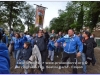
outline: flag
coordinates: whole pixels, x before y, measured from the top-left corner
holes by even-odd
[[[36,11],[36,18],[35,22],[36,28],[37,26],[43,28],[44,17],[45,13],[45,7],[39,6],[37,4]]]

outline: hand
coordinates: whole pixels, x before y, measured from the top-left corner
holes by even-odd
[[[81,53],[79,51],[77,54],[77,57],[80,57],[81,55]]]
[[[11,45],[12,44],[15,42],[11,41]]]
[[[64,48],[66,45],[66,43],[64,43],[63,46]]]
[[[56,48],[58,45],[57,41],[55,44]]]

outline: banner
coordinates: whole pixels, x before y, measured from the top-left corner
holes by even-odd
[[[37,4],[36,11],[36,18],[35,22],[36,28],[37,26],[43,28],[44,17],[45,13],[45,7],[39,6]]]

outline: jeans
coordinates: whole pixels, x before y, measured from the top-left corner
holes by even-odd
[[[82,63],[83,69],[83,73],[86,73],[87,71],[87,67],[85,61],[86,63],[86,57],[85,53],[82,53],[81,58],[82,56]]]
[[[16,59],[16,63],[17,65],[18,58],[20,51],[21,50],[14,50],[14,58]]]
[[[49,53],[48,58],[50,58],[51,61],[54,61],[54,49],[53,51],[49,50],[48,53],[48,55]]]
[[[24,60],[18,60],[17,62],[17,66],[18,64],[19,66],[24,68],[24,73],[27,74],[28,74],[28,72],[29,64]]]

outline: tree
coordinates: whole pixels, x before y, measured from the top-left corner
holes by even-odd
[[[39,32],[38,31],[38,27],[35,27],[35,24],[31,25],[30,24],[29,33],[31,34]]]
[[[35,10],[31,5],[27,4],[26,5],[23,10],[23,13],[21,13],[22,18],[24,19],[24,24],[28,26],[28,30],[29,32],[30,26],[33,27],[30,25],[33,25],[35,20]]]
[[[91,22],[89,28],[90,26],[90,31],[92,31],[95,26],[96,28],[96,24],[97,24],[100,13],[100,4],[99,6],[100,2],[96,1],[97,2],[92,1],[94,2],[91,2],[91,15],[90,13],[91,17]]]
[[[55,18],[51,20],[50,25],[50,31],[54,29],[57,34],[59,31],[63,31],[62,27],[64,26],[63,22],[64,22],[62,18],[58,17],[59,18]]]
[[[59,31],[66,32],[70,27],[71,29],[70,25],[74,23],[76,11],[75,13],[73,6],[71,2],[70,1],[67,5],[69,6],[67,6],[65,11],[60,10],[58,11],[59,13],[59,17],[55,18],[53,18],[50,22],[50,30],[55,29],[55,30],[58,34]]]
[[[14,30],[17,32],[24,32],[25,28],[25,26],[20,24],[21,25],[14,26]]]
[[[76,31],[80,31],[81,30],[83,26],[83,21],[84,23],[83,19],[84,15],[83,4],[81,1],[80,6],[81,8],[79,14],[78,15],[77,24]]]
[[[49,27],[45,27],[45,29],[48,33],[50,30],[50,28]]]
[[[71,1],[73,2],[68,2],[65,10],[60,10],[62,9],[58,10],[59,16],[55,18],[53,18],[50,22],[50,30],[53,29],[55,29],[56,32],[58,32],[62,30],[63,31],[65,31],[71,28],[74,29],[79,32],[83,27],[84,26],[88,26],[90,29],[91,32],[95,26],[96,27],[97,22],[99,22],[100,20],[100,2],[96,1]]]
[[[2,1],[4,2],[0,2],[1,8],[0,12],[2,12],[0,14],[2,14],[2,17],[1,18],[3,23],[7,23],[9,27],[9,28],[11,32],[11,27],[12,29],[15,25],[14,24],[16,23],[13,23],[15,19],[16,20],[18,18],[22,10],[24,5],[26,2],[24,1]],[[20,19],[20,18],[19,17],[19,19]]]

